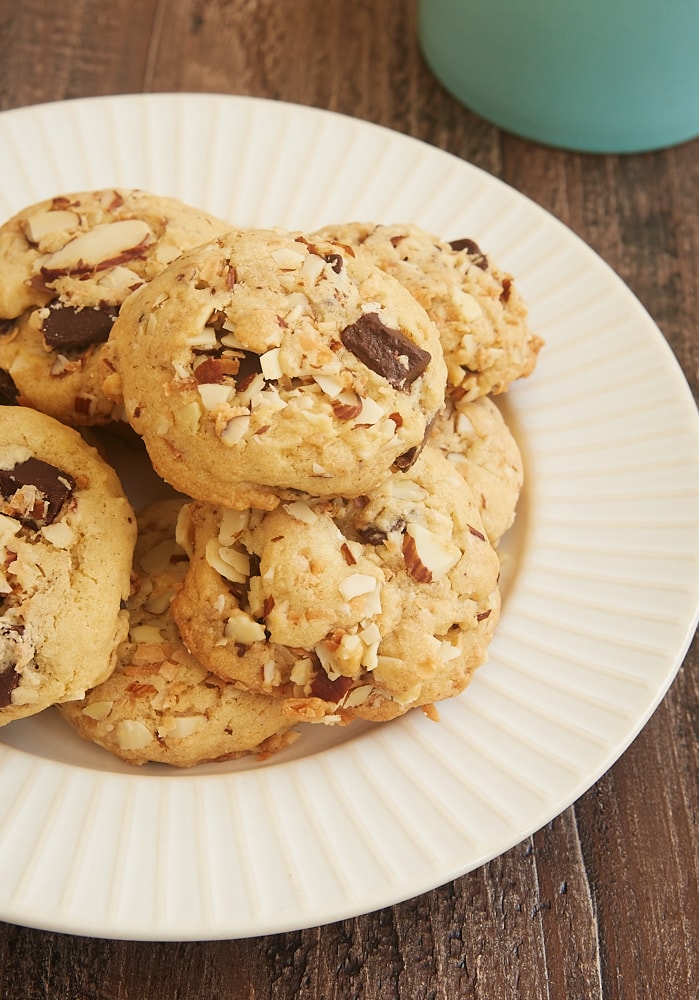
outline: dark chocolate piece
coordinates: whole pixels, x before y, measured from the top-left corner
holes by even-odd
[[[240,365],[236,378],[236,388],[238,392],[243,392],[257,375],[262,373],[260,355],[251,351],[244,351],[240,352],[236,351],[234,356],[239,359]]]
[[[93,344],[106,342],[119,310],[111,308],[94,308],[88,307],[80,309],[68,306],[51,305],[42,325],[42,332],[47,345],[51,348],[68,350],[85,348]]]
[[[387,532],[379,528],[375,525],[369,525],[366,527],[358,529],[358,534],[364,544],[376,546],[383,544],[387,538]]]
[[[23,626],[14,624],[2,623],[0,627],[0,708],[4,708],[10,705],[12,692],[16,687],[20,678],[15,669],[16,659],[15,649],[17,637],[22,635],[24,630]]]
[[[488,259],[475,241],[469,238],[455,240],[450,242],[451,249],[457,252],[464,250],[474,259],[473,263],[482,270],[487,270],[488,266]]]
[[[10,469],[0,469],[0,493],[6,502],[4,513],[14,516],[24,524],[36,528],[53,523],[76,488],[75,480],[67,473],[41,460],[32,457]],[[37,501],[28,510],[26,499],[14,498],[26,486],[34,486],[40,495]]]
[[[322,255],[325,261],[331,265],[331,269],[337,274],[340,274],[343,268],[344,260],[341,254],[337,253],[330,253]]]
[[[408,392],[411,384],[424,372],[431,360],[431,354],[417,346],[400,331],[387,328],[376,313],[365,313],[354,323],[344,329],[340,336],[345,347],[370,369],[387,380],[396,389]]]
[[[17,401],[19,396],[19,392],[9,372],[0,368],[0,405],[17,405]]]
[[[399,471],[406,471],[414,464],[424,448],[426,444],[436,420],[436,414],[427,424],[422,442],[397,457],[393,464],[394,468]]]

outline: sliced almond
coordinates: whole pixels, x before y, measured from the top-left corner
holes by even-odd
[[[236,397],[237,403],[242,406],[248,406],[252,403],[254,398],[265,388],[265,378],[261,371],[254,376],[242,391],[238,391]]]
[[[121,265],[118,265],[106,271],[99,281],[99,286],[115,292],[124,295],[134,290],[144,284],[144,280],[129,268]]]
[[[446,640],[440,642],[439,657],[442,662],[449,662],[460,657],[462,652],[459,647]]]
[[[160,645],[163,640],[162,632],[157,627],[144,624],[133,626],[129,632],[129,638],[131,642],[138,644]]]
[[[74,542],[76,537],[72,528],[64,522],[57,521],[46,525],[41,530],[41,534],[45,538],[55,547],[61,549],[68,549]]]
[[[282,270],[294,270],[304,263],[306,255],[298,252],[290,248],[282,247],[271,252],[271,256],[276,266]]]
[[[250,414],[244,414],[236,416],[227,421],[219,433],[219,436],[224,443],[230,446],[237,444],[243,439],[249,428],[250,422]]]
[[[206,723],[206,717],[202,715],[196,715],[194,716],[183,716],[164,719],[158,729],[158,735],[161,738],[172,739],[183,739],[193,735],[204,727]]]
[[[247,529],[250,519],[250,509],[241,510],[225,509],[222,514],[219,525],[218,540],[223,545],[233,545],[243,531]]]
[[[315,524],[318,519],[318,515],[304,502],[299,500],[282,505],[289,515],[296,520],[311,525]]]
[[[218,345],[215,328],[207,326],[195,334],[187,338],[185,342],[189,346],[199,348],[206,350],[215,350]]]
[[[183,429],[195,434],[200,424],[201,412],[199,404],[195,398],[180,409],[178,416],[178,421]],[[162,433],[166,433],[170,426],[165,422],[165,431]]]
[[[318,463],[314,462],[312,464],[312,475],[322,478],[332,478],[333,474],[324,467]]]
[[[230,385],[213,383],[204,383],[197,386],[204,410],[211,411],[226,404],[231,398],[233,391]]]
[[[92,703],[83,708],[81,714],[96,721],[101,721],[107,718],[113,707],[113,701],[106,700]]]
[[[79,227],[80,219],[77,214],[69,210],[48,210],[35,213],[28,218],[24,224],[25,235],[30,242],[37,244],[48,235],[60,232],[69,232]]]
[[[338,420],[345,422],[358,418],[362,411],[363,407],[361,399],[353,392],[349,390],[343,390],[332,402],[332,407],[333,413]]]
[[[205,557],[208,564],[222,576],[232,582],[239,583],[246,583],[250,573],[250,564],[249,555],[244,551],[238,548],[220,545],[216,539],[211,539],[206,543]]]
[[[417,582],[428,583],[436,581],[443,577],[461,558],[462,552],[457,546],[441,538],[433,532],[418,523],[408,523],[403,540],[403,555],[408,572]]]
[[[460,289],[454,289],[452,293],[452,299],[463,320],[467,322],[473,322],[481,317],[483,313],[480,305],[474,297]]]
[[[313,665],[310,658],[302,658],[295,662],[290,674],[290,678],[293,683],[302,686],[310,682],[313,674]]]
[[[181,254],[181,249],[175,243],[171,243],[161,240],[156,249],[155,255],[158,262],[164,265],[168,265],[178,258]]]
[[[345,578],[339,583],[338,588],[344,599],[348,601],[355,597],[371,593],[376,590],[378,586],[378,582],[376,578],[367,574],[355,573]]]
[[[391,494],[398,499],[414,502],[419,502],[425,499],[428,495],[428,491],[413,480],[397,476],[389,481],[388,486]]]
[[[153,740],[153,736],[149,729],[141,722],[134,720],[123,720],[116,726],[116,742],[120,749],[125,751],[132,750],[141,750],[148,746]]]
[[[468,416],[462,412],[457,412],[454,424],[456,432],[462,436],[466,436],[474,433],[474,427]]]
[[[77,271],[90,271],[118,263],[135,255],[138,250],[153,241],[153,234],[149,226],[143,220],[133,219],[100,224],[89,230],[74,237],[60,249],[39,260],[42,270],[52,273],[67,273]]]
[[[302,267],[301,275],[303,280],[311,284],[315,284],[323,272],[326,266],[326,262],[320,255],[313,253],[309,253],[305,258]]]
[[[274,381],[280,379],[283,375],[283,370],[280,361],[280,348],[274,348],[260,355],[260,365],[264,378],[269,381]]]
[[[365,703],[370,696],[373,690],[372,685],[362,685],[350,690],[341,703],[344,708],[352,708],[357,707]]]
[[[304,316],[312,316],[313,312],[309,301],[303,292],[293,292],[287,296],[286,301],[289,307],[283,317],[287,323],[292,323]]]
[[[328,395],[332,400],[338,397],[345,387],[341,378],[334,374],[320,373],[314,375],[314,379],[324,394]]]
[[[370,397],[366,397],[361,399],[361,409],[356,418],[355,423],[373,425],[377,423],[386,416],[385,410],[374,400]]]
[[[367,646],[377,644],[381,641],[381,634],[377,625],[372,622],[359,633],[360,638]]]
[[[4,514],[0,514],[0,545],[4,545],[9,540],[18,534],[22,527],[21,522],[16,518],[8,516]],[[5,466],[0,465],[0,469]]]
[[[143,609],[153,615],[162,615],[167,611],[174,595],[173,591],[166,591],[150,598],[143,603]]]

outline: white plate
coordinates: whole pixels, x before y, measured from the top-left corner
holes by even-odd
[[[699,421],[688,387],[667,344],[637,300],[598,257],[557,221],[513,190],[457,158],[386,129],[322,111],[255,99],[204,95],[153,95],[85,99],[6,112],[0,116],[0,217],[54,193],[112,185],[137,186],[199,204],[236,224],[308,228],[345,220],[413,221],[448,239],[469,235],[515,275],[530,305],[533,325],[548,341],[534,376],[512,389],[507,405],[526,458],[528,488],[509,545],[513,558],[502,619],[487,664],[462,696],[441,706],[439,725],[417,712],[389,725],[317,731],[280,757],[173,772],[155,765],[136,771],[78,739],[53,713],[11,724],[0,731],[0,919],[37,927],[104,937],[158,940],[234,938],[313,926],[380,908],[445,883],[513,846],[567,807],[612,764],[641,728],[668,689],[695,630],[699,600]]]

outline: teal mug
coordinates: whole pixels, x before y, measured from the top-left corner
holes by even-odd
[[[676,145],[699,135],[699,0],[419,0],[419,39],[426,62],[443,85],[467,107],[507,131],[556,147],[599,153],[632,153]]]

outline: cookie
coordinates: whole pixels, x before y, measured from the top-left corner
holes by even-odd
[[[490,397],[481,397],[472,401],[462,398],[453,398],[450,394],[445,410],[437,417],[430,436],[430,444],[441,451],[466,480],[472,491],[478,505],[484,529],[491,542],[495,547],[514,522],[524,477],[522,456],[517,443],[496,403]]]
[[[532,373],[543,341],[529,328],[526,306],[512,277],[506,273],[469,238],[448,243],[415,225],[385,225],[357,222],[328,226],[320,230],[318,235],[362,250],[377,264],[400,281],[424,307],[439,329],[447,367],[449,387],[469,399],[504,392],[512,382]]]
[[[171,608],[187,646],[214,672],[256,690],[285,698],[285,711],[305,721],[386,720],[459,693],[484,659],[499,613],[499,559],[485,535],[476,503],[464,479],[438,450],[427,445],[409,471],[395,473],[373,492],[356,498],[305,498],[283,503],[271,511],[232,511],[201,502],[184,507],[179,528],[180,539],[191,554],[190,568]]]
[[[123,400],[128,421],[143,438],[155,468],[162,477],[188,496],[242,509],[253,506],[268,509],[279,503],[280,490],[298,490],[317,496],[333,494],[357,496],[377,485],[394,468],[405,468],[413,461],[444,398],[446,373],[438,332],[426,313],[399,282],[350,250],[292,232],[240,229],[189,252],[127,300],[113,328],[107,353],[118,376],[104,384],[106,391]]]
[[[154,761],[187,768],[203,762],[229,760],[253,753],[266,755],[293,742],[298,734],[290,732],[292,720],[284,715],[281,700],[243,691],[205,670],[184,645],[170,613],[170,602],[180,586],[188,564],[186,555],[175,540],[175,526],[182,499],[156,502],[138,514],[139,534],[135,552],[132,591],[128,604],[129,634],[119,647],[117,667],[108,679],[87,693],[84,699],[59,705],[60,714],[83,737],[135,766]]]
[[[149,281],[183,251],[229,229],[228,225],[203,211],[172,198],[157,196],[141,190],[105,189],[58,196],[27,207],[0,226],[0,394],[4,402],[15,402],[44,411],[65,423],[77,426],[104,423],[116,417],[113,402],[102,394],[102,383],[107,373],[102,366],[102,349],[121,305],[130,292]]]
[[[134,516],[115,473],[78,432],[35,410],[0,406],[0,725],[40,711],[54,703],[83,696],[85,690],[104,680],[114,668],[117,648],[129,624],[122,603],[127,599],[136,528]]]

